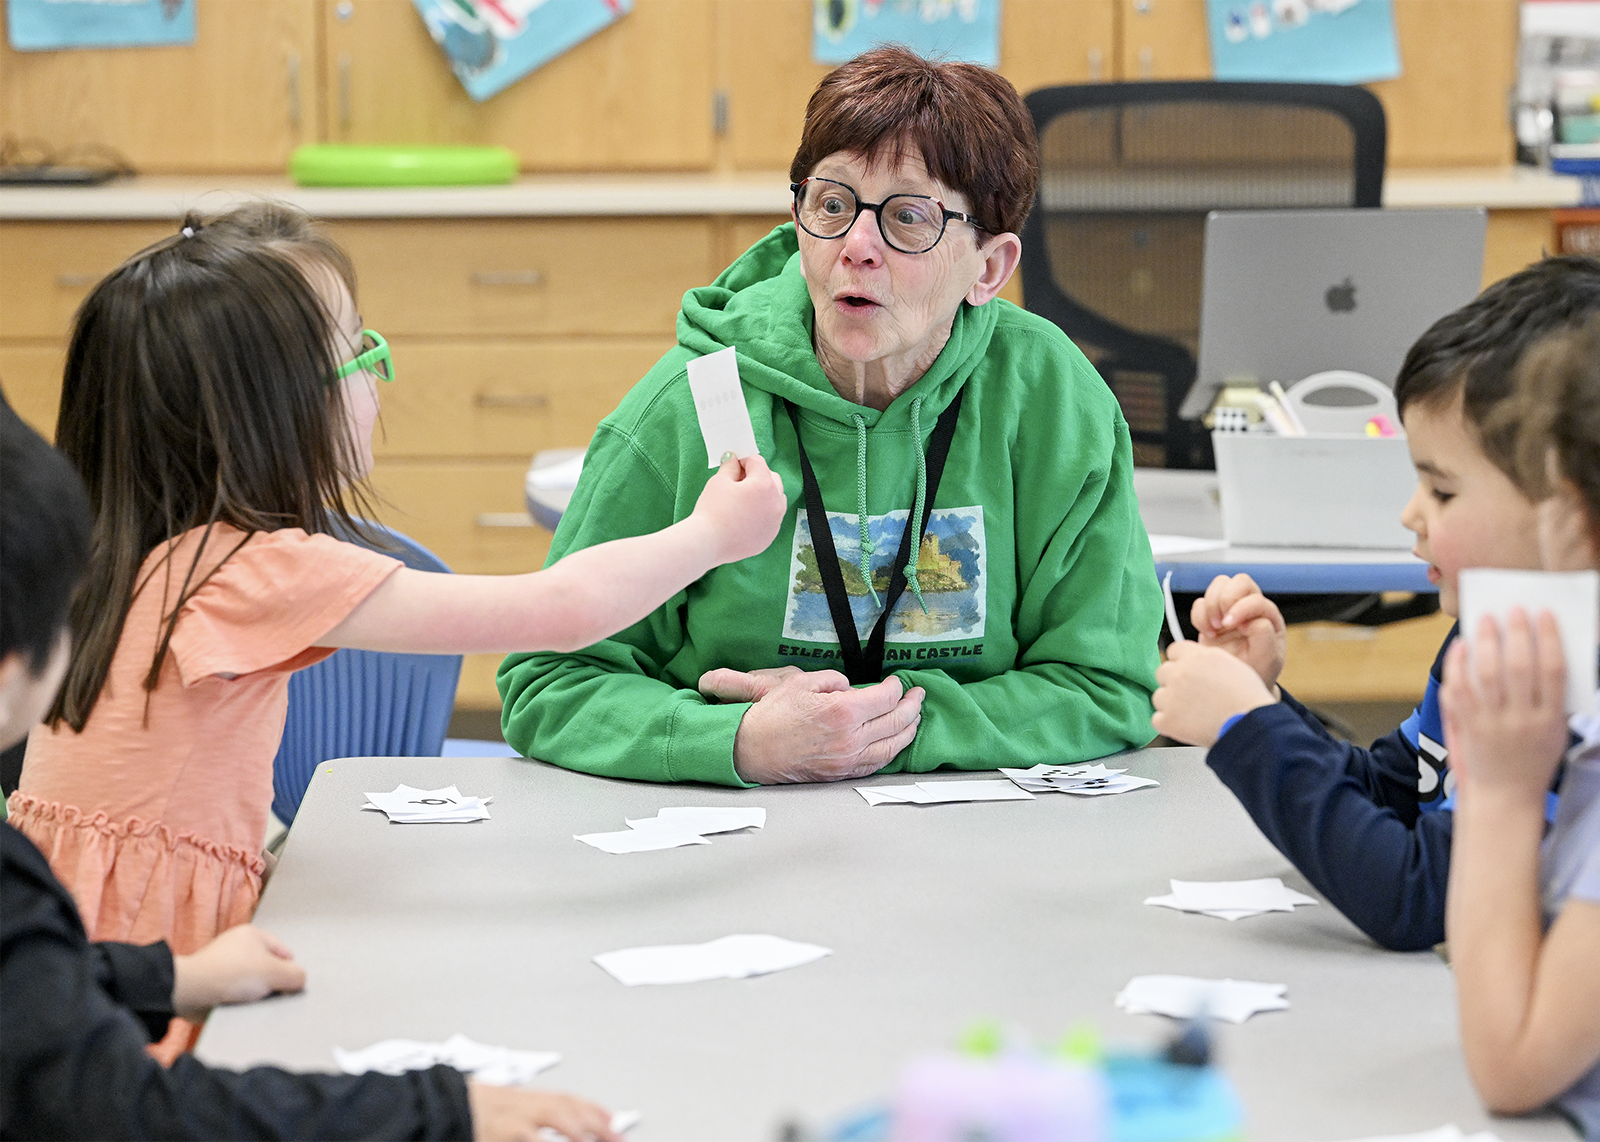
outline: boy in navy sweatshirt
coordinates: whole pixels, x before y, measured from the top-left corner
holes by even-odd
[[[8,824],[0,825],[0,1011],[0,1139],[523,1139],[551,1126],[570,1138],[620,1142],[603,1110],[567,1095],[485,1085],[443,1066],[397,1076],[300,1074],[265,1066],[238,1072],[209,1067],[187,1054],[165,1069],[146,1052],[147,1043],[162,1036],[175,1012],[199,1020],[211,1006],[301,988],[305,974],[277,941],[251,926],[233,927],[191,956],[174,956],[165,944],[89,943],[73,900],[34,844]],[[49,707],[67,666],[67,604],[90,551],[89,498],[72,466],[18,419],[0,393],[0,702],[0,749],[19,740]]]
[[[1238,797],[1265,835],[1323,895],[1377,943],[1395,950],[1421,950],[1442,941],[1452,824],[1449,772],[1437,696],[1444,646],[1432,667],[1422,702],[1397,730],[1365,749],[1333,739],[1314,715],[1276,684],[1286,656],[1281,612],[1247,576],[1218,577],[1192,608],[1198,642],[1173,644],[1158,674],[1153,728],[1170,738],[1210,747],[1206,762]],[[1426,561],[1444,613],[1457,615],[1457,574],[1470,566],[1537,567],[1534,507],[1513,484],[1510,434],[1486,431],[1491,413],[1511,392],[1514,369],[1530,348],[1553,334],[1574,329],[1600,309],[1600,259],[1564,255],[1546,259],[1489,287],[1474,301],[1436,322],[1411,348],[1395,383],[1395,395],[1420,483],[1401,519],[1417,536],[1415,553]]]

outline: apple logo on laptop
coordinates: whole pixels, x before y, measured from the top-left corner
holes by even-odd
[[[1340,313],[1353,311],[1356,307],[1355,292],[1356,287],[1350,277],[1346,277],[1342,283],[1328,287],[1325,294],[1325,303],[1331,312]]]

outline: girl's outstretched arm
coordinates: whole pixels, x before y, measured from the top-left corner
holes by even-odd
[[[690,517],[654,533],[609,542],[571,553],[546,570],[520,575],[494,576],[443,575],[400,568],[315,645],[408,653],[487,653],[535,650],[575,651],[636,623],[715,566],[756,555],[771,543],[789,506],[780,479],[759,456],[725,461],[703,490]]]
[[[1539,850],[1544,828],[1546,794],[1567,738],[1563,708],[1565,667],[1554,619],[1542,614],[1537,635],[1520,610],[1511,615],[1503,636],[1490,618],[1479,627],[1470,660],[1465,640],[1458,640],[1446,659],[1441,699],[1452,768],[1459,780],[1447,908],[1447,934],[1456,981],[1463,1043],[1469,1070],[1484,1103],[1497,1112],[1516,1113],[1542,1106],[1561,1094],[1600,1060],[1600,974],[1593,969],[1600,952],[1600,903],[1570,898],[1545,933],[1539,895]]]

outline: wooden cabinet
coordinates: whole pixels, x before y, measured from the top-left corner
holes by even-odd
[[[712,0],[644,0],[622,19],[480,104],[465,93],[409,0],[321,0],[320,9],[325,45],[321,71],[327,98],[324,138],[332,142],[380,143],[499,144],[516,151],[523,171],[639,170],[706,170],[713,164]]]
[[[514,149],[525,172],[786,170],[798,139],[806,100],[829,67],[811,61],[812,0],[640,0],[624,18],[480,104],[466,95],[409,0],[199,0],[197,41],[193,46],[20,54],[0,44],[0,132],[61,147],[94,143],[115,147],[143,172],[281,172],[294,145],[307,141],[502,144]],[[1404,74],[1373,86],[1389,113],[1391,167],[1504,165],[1512,155],[1504,100],[1515,75],[1517,0],[1393,0]],[[1007,0],[1001,15],[1001,70],[1022,92],[1054,84],[1097,80],[1206,78],[1210,71],[1204,0]]]
[[[439,219],[339,221],[329,228],[360,268],[360,304],[371,322],[385,321],[384,333],[427,335],[476,334],[671,334],[684,289],[707,283],[720,268],[713,258],[713,223],[705,217],[626,219]]]
[[[0,384],[19,415],[48,438],[53,440],[67,339],[74,314],[92,286],[133,253],[174,231],[168,223],[122,222],[9,222],[0,224]]]
[[[811,55],[813,6],[810,0],[716,0],[716,86],[727,98],[727,129],[721,152],[721,165],[736,170],[787,170],[799,141],[807,99],[832,66],[814,63]],[[1113,78],[1114,8],[1110,0],[1008,0],[1002,10],[1000,71],[1021,91],[1054,84]]]
[[[1393,6],[1403,72],[1397,79],[1368,85],[1384,104],[1388,126],[1388,166],[1392,168],[1507,165],[1512,161],[1513,146],[1507,113],[1507,96],[1514,83],[1518,34],[1517,0],[1394,0]],[[1205,0],[1116,0],[1121,30],[1117,78],[1132,80],[1206,79],[1211,74]]]
[[[316,0],[198,0],[195,45],[47,52],[18,52],[0,42],[0,135],[38,142],[56,151],[95,145],[113,148],[142,173],[282,172],[294,146],[318,139],[318,48]]]
[[[91,288],[133,253],[176,231],[175,224],[112,221],[68,222],[10,222],[0,225],[0,335],[7,339],[40,338],[58,342],[66,334],[74,314]]]

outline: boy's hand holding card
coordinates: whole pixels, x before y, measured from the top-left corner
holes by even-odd
[[[1555,617],[1566,665],[1565,711],[1570,714],[1593,710],[1597,695],[1597,645],[1600,641],[1600,574],[1594,571],[1554,572],[1476,568],[1460,572],[1460,631],[1469,648],[1469,663],[1476,651],[1475,643],[1483,617],[1494,618],[1504,639],[1510,613],[1519,606],[1536,629],[1541,612],[1550,611]]]

